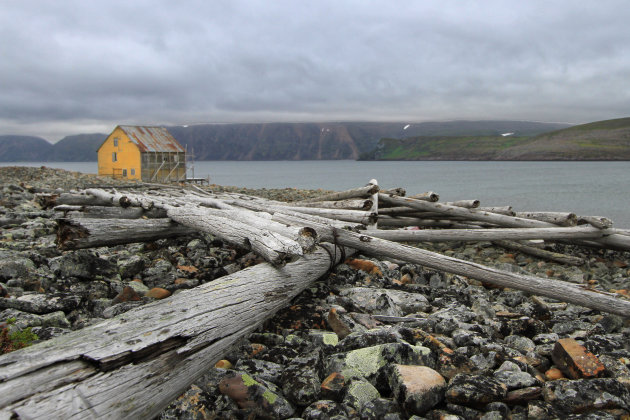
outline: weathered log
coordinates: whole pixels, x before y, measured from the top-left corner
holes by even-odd
[[[435,202],[439,201],[439,194],[436,193],[432,191],[422,193],[413,195],[408,197],[414,199],[424,201]]]
[[[148,210],[138,207],[130,207],[126,208],[118,207],[93,206],[61,205],[54,207],[54,211],[66,213],[63,217],[80,218],[123,219],[154,218],[167,218],[165,210],[155,208]]]
[[[77,205],[100,206],[110,206],[114,204],[106,200],[103,200],[90,194],[66,193],[58,194],[37,194],[37,202],[45,209],[52,208],[59,205]]]
[[[153,418],[211,366],[228,353],[230,348],[257,328],[298,294],[331,268],[331,256],[342,257],[332,247],[327,251],[319,247],[316,251],[279,269],[263,263],[154,303],[129,311],[110,320],[4,355],[0,359],[0,418],[57,418],[62,419],[87,418],[120,419]],[[346,250],[348,256],[353,250]]]
[[[425,211],[434,211],[454,216],[459,216],[471,220],[495,224],[499,226],[527,228],[542,227],[553,227],[558,226],[552,223],[537,220],[514,217],[472,209],[444,205],[440,203],[435,203],[405,198],[401,198],[393,196],[388,196],[384,194],[379,194],[379,199],[393,204],[402,206],[406,205],[412,208]],[[630,241],[624,235],[612,234],[593,241],[601,245],[614,247],[623,250],[630,250]]]
[[[382,192],[382,193],[395,195],[403,197],[406,195],[406,191],[405,189],[401,187],[396,187],[398,188],[386,189],[385,190],[381,189],[380,192]]]
[[[613,222],[609,219],[605,217],[599,216],[579,216],[576,224],[589,224],[598,228],[610,228],[613,226]]]
[[[468,277],[500,286],[512,288],[607,312],[630,317],[630,301],[613,294],[590,289],[561,281],[514,273],[500,270],[475,263],[446,256],[419,248],[395,243],[370,236],[349,231],[337,229],[312,222],[286,218],[278,221],[297,223],[304,223],[317,231],[321,239],[352,248],[380,257],[389,257]]]
[[[538,220],[555,224],[561,226],[573,226],[577,225],[577,217],[574,213],[564,212],[516,212],[515,215],[517,217]]]
[[[564,264],[579,266],[585,263],[584,259],[577,257],[558,253],[512,241],[506,240],[494,240],[493,243],[499,246],[509,249],[518,251],[522,253],[557,262]]]
[[[338,209],[347,210],[360,210],[367,211],[372,208],[373,202],[371,199],[347,199],[349,200],[331,201],[321,201],[309,203],[304,202],[296,203],[283,203],[283,205],[288,206],[302,207],[317,208]]]
[[[478,210],[483,211],[511,216],[515,216],[515,212],[513,210],[511,206],[497,206],[495,207],[478,207]]]
[[[603,237],[605,232],[593,227],[572,227],[564,228],[558,227],[556,228],[516,228],[472,229],[428,230],[383,230],[372,232],[368,232],[369,235],[379,238],[397,242],[430,242],[453,241],[480,241],[540,239],[550,240],[567,239],[594,239]]]
[[[372,206],[371,206],[368,212],[375,217],[371,217],[366,225],[367,230],[378,230],[378,210],[379,206],[378,197],[378,190],[371,197]],[[372,185],[378,187],[378,183],[376,179],[371,179],[367,185]]]
[[[367,198],[379,191],[378,185],[369,184],[363,187],[352,189],[340,192],[336,192],[327,194],[317,197],[311,199],[303,200],[297,203],[303,203],[319,201],[332,201],[348,199],[359,198]]]
[[[228,243],[247,249],[250,249],[266,261],[279,266],[294,260],[303,255],[302,246],[294,240],[272,231],[261,229],[246,223],[224,217],[210,216],[200,208],[188,207],[167,207],[167,214],[171,219],[185,226],[215,235]]]
[[[117,245],[136,242],[143,242],[172,237],[194,234],[196,230],[177,224],[168,219],[138,219],[134,220],[124,219],[115,219],[65,218],[57,221],[57,244],[59,248],[65,250]]]
[[[458,207],[471,208],[478,208],[480,204],[479,200],[472,199],[474,200],[461,200],[450,202],[445,202],[444,204]]]
[[[403,217],[379,216],[379,225],[382,227],[410,227],[414,226],[421,227],[433,227],[456,228],[466,229],[471,228],[490,227],[494,229],[495,225],[485,224],[477,222],[465,221],[459,221],[463,219],[448,218],[448,217],[441,219],[424,219],[409,217]]]

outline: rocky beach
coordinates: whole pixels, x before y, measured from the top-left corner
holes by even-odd
[[[499,288],[468,278],[404,262],[357,254],[338,264],[216,363],[207,367],[190,388],[159,414],[160,419],[252,418],[359,419],[551,419],[557,418],[630,419],[630,319],[506,288]],[[138,184],[49,168],[2,167],[0,173],[0,320],[2,352],[65,335],[157,300],[161,300],[262,262],[254,253],[228,245],[208,234],[198,233],[147,242],[62,252],[56,242],[58,213],[46,207],[43,195],[95,187],[130,188]],[[544,244],[546,249],[574,257],[573,264],[563,264],[509,250],[490,242],[453,242],[419,243],[418,247],[507,271],[560,280],[624,299],[630,298],[630,253],[555,243]],[[253,195],[280,201],[295,201],[322,195],[322,191],[255,189],[210,185],[202,188]]]

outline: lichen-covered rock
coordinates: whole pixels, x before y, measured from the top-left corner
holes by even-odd
[[[457,404],[461,404],[471,406],[476,406],[502,400],[507,396],[507,386],[496,379],[480,375],[457,374],[449,383],[448,388],[445,394],[447,401]]]
[[[321,356],[320,352],[314,352],[304,356],[293,359],[289,365],[284,369],[281,379],[282,384],[282,390],[287,399],[297,405],[302,406],[308,405],[319,398],[321,390],[320,372],[322,371]]]
[[[345,396],[343,402],[359,411],[360,411],[367,402],[380,398],[380,394],[376,388],[370,383],[364,380],[353,380],[349,385]]]
[[[80,296],[64,293],[58,293],[54,295],[36,294],[27,294],[14,299],[0,299],[0,309],[11,308],[35,314],[44,314],[58,311],[69,312],[79,307],[82,301]]]
[[[400,408],[395,400],[382,398],[378,398],[367,402],[361,407],[359,413],[361,420],[393,420],[398,419],[402,420],[403,418],[400,413]]]
[[[253,376],[272,382],[276,383],[279,381],[284,368],[282,365],[269,361],[254,359],[239,359],[234,368],[239,371],[243,371]]]
[[[301,417],[306,420],[328,420],[336,416],[346,416],[346,411],[342,405],[334,401],[328,400],[319,400],[314,402],[304,409]]]
[[[417,365],[435,367],[435,356],[428,348],[421,346],[415,346],[405,343],[390,343],[353,350],[347,353],[334,354],[328,357],[326,371],[328,373],[339,372],[346,377],[351,377],[352,371],[357,372],[377,387],[382,388],[387,382],[387,374],[384,369],[390,364],[395,363],[409,365]]]
[[[159,420],[205,420],[211,418],[212,414],[207,407],[211,402],[210,396],[194,384],[188,390],[173,402],[159,415]]]
[[[505,361],[494,373],[494,377],[498,380],[503,383],[511,390],[533,386],[537,382],[535,378],[527,372],[523,372],[518,365],[509,361]]]
[[[598,378],[596,379],[560,380],[547,382],[543,388],[543,394],[545,401],[551,404],[556,408],[565,413],[584,413],[591,411],[607,408],[615,408],[630,409],[630,391],[619,380],[612,378]]]
[[[246,373],[233,371],[227,373],[221,380],[219,384],[219,389],[222,394],[227,396],[234,400],[240,408],[251,409],[258,416],[265,419],[284,418],[290,417],[294,414],[295,410],[288,401],[259,382]]]
[[[364,312],[382,315],[401,316],[417,312],[423,312],[430,311],[431,306],[424,294],[410,293],[404,291],[389,289],[383,289],[360,287],[353,287],[351,288],[345,288],[340,291],[340,295],[350,300],[354,306]]]

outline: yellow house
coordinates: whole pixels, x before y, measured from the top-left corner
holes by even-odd
[[[182,181],[186,180],[186,158],[185,151],[173,136],[164,127],[130,126],[117,126],[98,149],[98,175],[124,179],[136,179],[148,182],[161,182]]]

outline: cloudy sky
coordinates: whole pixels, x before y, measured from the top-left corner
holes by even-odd
[[[118,124],[183,124],[231,122],[367,120],[411,122],[460,119],[511,119],[578,123],[630,116],[630,8],[625,0],[492,1],[438,0],[417,1],[339,0],[288,1],[282,0],[118,1],[28,1],[0,0],[0,134],[39,135],[53,142],[69,134],[110,131]]]

